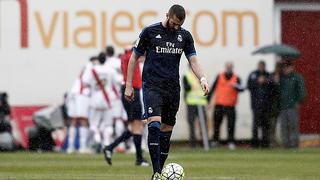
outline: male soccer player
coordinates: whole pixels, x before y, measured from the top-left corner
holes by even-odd
[[[104,153],[106,161],[110,166],[112,163],[111,158],[113,150],[117,145],[133,136],[133,141],[135,146],[136,152],[136,166],[149,166],[149,163],[143,158],[141,146],[143,126],[142,117],[142,110],[140,96],[140,91],[142,84],[141,72],[138,64],[135,68],[134,72],[133,85],[135,97],[134,101],[128,102],[124,97],[124,92],[125,86],[122,87],[122,102],[124,106],[128,116],[129,128],[119,137],[112,143],[104,149]],[[124,82],[126,82],[127,69],[129,60],[133,50],[125,50],[125,54],[121,56],[121,67],[123,74]]]
[[[69,128],[68,143],[67,153],[74,153],[75,150],[74,143],[76,135],[76,129],[77,123],[80,123],[81,125],[79,129],[80,140],[80,144],[79,153],[89,153],[90,151],[87,142],[89,135],[89,127],[88,129],[89,123],[88,124],[89,108],[90,110],[89,103],[90,99],[89,97],[90,93],[90,89],[85,86],[83,80],[83,76],[90,68],[96,64],[99,64],[98,57],[95,56],[90,58],[90,60],[82,70],[79,77],[76,80],[67,96],[67,100],[68,116],[72,118],[72,120]]]
[[[134,98],[134,91],[132,83],[134,69],[138,58],[142,55],[146,55],[142,78],[143,82],[143,95],[146,114],[145,115],[148,121],[148,146],[153,168],[153,174],[152,179],[161,179],[161,171],[168,156],[171,134],[176,121],[176,114],[178,110],[180,95],[179,72],[179,64],[181,56],[183,52],[188,60],[193,71],[199,80],[205,95],[207,95],[209,91],[208,83],[198,63],[192,35],[186,30],[181,27],[185,19],[185,11],[183,7],[179,5],[173,5],[166,14],[166,18],[163,22],[157,23],[145,28],[141,33],[136,43],[128,65],[127,79],[125,93],[125,98],[131,102]]]
[[[89,119],[90,125],[90,129],[94,134],[94,140],[96,144],[102,143],[103,147],[107,146],[111,143],[112,139],[113,129],[113,119],[112,115],[113,110],[113,106],[112,102],[116,100],[116,95],[112,89],[113,86],[116,82],[115,78],[116,74],[115,70],[106,64],[105,63],[105,57],[104,53],[100,53],[99,58],[100,63],[93,66],[87,71],[85,73],[83,77],[83,81],[86,87],[90,87],[90,108],[91,106]]]

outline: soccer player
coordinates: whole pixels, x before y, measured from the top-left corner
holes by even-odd
[[[123,82],[123,77],[121,69],[121,59],[115,56],[115,51],[114,47],[109,45],[105,48],[106,56],[106,65],[107,65],[115,70],[115,79],[116,81],[112,89],[116,93],[117,97],[113,102],[112,100],[112,117],[113,115],[115,133],[115,137],[120,137],[124,131],[125,129],[125,125],[124,123],[127,119],[127,113],[126,113],[121,100],[121,89]],[[125,147],[123,143],[118,146],[118,150],[125,150]]]
[[[133,141],[135,146],[136,152],[136,166],[149,166],[149,163],[143,158],[141,146],[143,126],[142,117],[142,110],[140,96],[140,90],[142,86],[141,72],[138,64],[134,71],[133,86],[134,90],[135,98],[131,103],[124,99],[124,94],[125,84],[122,88],[122,102],[124,106],[128,116],[129,128],[119,137],[112,143],[104,149],[104,153],[106,161],[110,166],[112,163],[111,158],[113,150],[117,145],[133,136]],[[123,74],[124,82],[126,81],[127,69],[129,60],[132,53],[132,49],[126,50],[125,54],[121,56],[121,67]]]
[[[111,143],[112,139],[113,129],[113,106],[112,102],[116,99],[116,95],[112,89],[113,86],[116,81],[115,79],[116,73],[114,69],[104,63],[105,61],[105,57],[104,53],[100,53],[98,58],[100,63],[95,65],[90,68],[90,70],[86,71],[83,77],[83,81],[86,86],[90,88],[91,95],[90,98],[90,115],[89,117],[90,129],[94,134],[93,138],[96,144],[102,143],[103,147],[107,146]]]
[[[79,129],[80,139],[80,144],[79,153],[89,153],[89,148],[87,142],[89,135],[88,123],[89,107],[89,99],[90,89],[85,86],[83,80],[83,75],[94,65],[99,63],[98,57],[91,57],[90,60],[82,70],[79,77],[76,80],[67,96],[67,103],[68,115],[72,120],[69,128],[67,153],[75,153],[74,141],[76,136],[76,129],[77,123],[80,123],[81,125]]]
[[[164,21],[152,25],[144,28],[135,44],[134,51],[131,56],[129,61],[125,93],[125,98],[131,102],[134,98],[134,91],[132,82],[134,69],[138,58],[145,54],[146,56],[142,77],[143,83],[143,94],[145,110],[145,115],[148,122],[148,144],[149,152],[153,167],[153,174],[152,179],[161,179],[161,171],[168,156],[170,143],[171,134],[176,121],[176,116],[179,106],[180,95],[179,72],[179,63],[183,51],[193,71],[199,80],[205,96],[209,91],[208,83],[198,63],[192,35],[186,30],[181,27],[185,19],[185,11],[183,7],[179,5],[173,5],[169,10]]]

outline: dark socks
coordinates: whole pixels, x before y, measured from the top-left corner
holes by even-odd
[[[160,122],[155,121],[148,123],[148,145],[150,157],[152,162],[153,168],[154,173],[159,172],[157,173],[161,173],[160,162],[160,124],[161,126]]]
[[[138,134],[134,134],[133,137],[133,139],[136,151],[136,158],[137,162],[139,162],[143,160],[142,151],[141,147],[142,135]]]
[[[166,132],[160,132],[160,168],[162,169],[166,160],[168,156],[170,145],[170,140],[172,132],[173,131],[170,131]]]
[[[112,150],[118,145],[122,142],[127,140],[128,139],[132,136],[132,133],[131,132],[127,130],[128,131],[123,132],[121,136],[120,136],[112,143],[107,147],[109,148],[107,149]]]

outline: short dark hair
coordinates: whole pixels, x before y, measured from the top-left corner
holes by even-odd
[[[101,52],[100,52],[98,56],[98,59],[101,64],[104,64],[106,60],[106,58],[105,53]]]
[[[181,5],[176,4],[172,6],[171,6],[168,13],[169,17],[173,17],[174,15],[181,21],[183,21],[184,20],[186,15],[185,10]]]
[[[114,47],[112,46],[107,46],[106,49],[106,55],[109,56],[113,56],[114,54]]]
[[[266,64],[264,60],[261,60],[257,63],[260,65],[266,66]]]

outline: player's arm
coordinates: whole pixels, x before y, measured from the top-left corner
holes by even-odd
[[[125,97],[128,101],[132,101],[134,98],[133,88],[132,84],[134,71],[136,65],[139,58],[139,57],[144,55],[147,49],[149,44],[148,29],[149,28],[145,28],[140,34],[139,38],[137,39],[133,48],[133,51],[130,58],[128,63],[127,76],[126,86],[125,93]]]
[[[191,68],[196,76],[199,80],[202,88],[204,92],[204,95],[208,95],[209,91],[209,87],[206,77],[205,77],[202,69],[198,62],[197,56],[196,55],[192,55],[194,56],[188,57]]]
[[[132,82],[133,80],[133,75],[136,64],[139,57],[135,52],[136,51],[133,51],[130,58],[128,63],[127,76],[125,92],[125,97],[128,101],[132,101],[134,97]]]
[[[194,73],[199,80],[205,96],[208,95],[209,91],[209,86],[205,76],[204,75],[203,71],[198,62],[197,56],[196,55],[196,51],[194,45],[194,41],[190,32],[188,32],[185,34],[185,38],[186,44],[185,42],[184,52]]]

